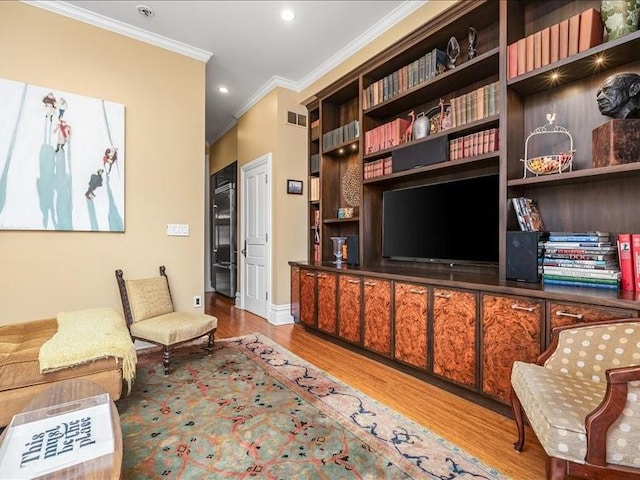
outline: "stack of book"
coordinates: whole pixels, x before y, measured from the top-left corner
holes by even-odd
[[[609,233],[595,231],[591,232],[549,232],[548,241],[543,242],[544,256],[542,260],[543,274],[543,283],[549,284],[614,289],[618,289],[621,276],[617,255],[617,247],[611,243]]]

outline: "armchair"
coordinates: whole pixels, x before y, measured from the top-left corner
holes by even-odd
[[[172,301],[166,270],[164,266],[159,267],[160,276],[150,278],[134,280],[124,280],[122,270],[115,270],[126,321],[131,337],[159,345],[163,347],[163,363],[165,376],[170,372],[171,355],[174,346],[190,341],[205,335],[209,336],[207,348],[210,354],[213,347],[215,331],[217,327],[217,318],[209,315],[187,312],[175,312]]]
[[[526,417],[548,456],[547,479],[561,480],[571,475],[582,479],[640,480],[640,318],[630,318],[554,328],[551,345],[534,363],[514,362],[511,379],[511,403],[519,437],[514,446],[518,452],[524,449],[524,418]]]

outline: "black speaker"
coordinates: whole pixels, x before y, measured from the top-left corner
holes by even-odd
[[[346,264],[359,265],[359,235],[346,235],[347,257]]]
[[[538,262],[539,258],[538,249],[538,244],[540,240],[544,239],[544,232],[507,231],[506,254],[506,279],[513,280],[536,283],[541,281]]]
[[[395,150],[392,157],[392,164],[393,172],[397,172],[409,170],[418,167],[447,161],[449,151],[448,138],[446,135],[426,140]]]

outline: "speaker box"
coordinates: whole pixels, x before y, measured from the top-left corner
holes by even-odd
[[[544,239],[545,233],[541,232],[507,231],[506,254],[506,278],[512,280],[536,283],[541,281],[538,262],[539,257],[538,250],[538,242]]]
[[[347,257],[346,264],[359,265],[359,235],[346,235]]]
[[[412,169],[418,167],[447,161],[449,149],[448,144],[448,137],[446,136],[436,137],[393,151],[392,164],[393,172],[398,172]]]

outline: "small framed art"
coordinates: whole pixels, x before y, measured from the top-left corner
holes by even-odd
[[[288,179],[287,182],[287,193],[290,194],[296,194],[301,195],[303,192],[303,182],[299,180],[294,180]]]

